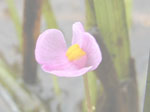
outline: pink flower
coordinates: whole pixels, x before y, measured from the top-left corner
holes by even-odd
[[[73,33],[72,46],[67,49],[67,47],[62,32],[56,29],[49,29],[42,33],[39,37],[37,41],[35,51],[35,55],[37,62],[41,65],[42,69],[46,72],[51,73],[57,76],[66,77],[73,77],[80,76],[84,74],[89,71],[95,70],[101,62],[102,58],[100,49],[95,39],[92,35],[85,31],[81,23],[79,22],[75,22],[77,23],[73,24]]]

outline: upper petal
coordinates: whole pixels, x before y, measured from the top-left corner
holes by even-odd
[[[67,49],[63,34],[59,30],[55,29],[51,29],[47,30],[40,35],[37,41],[35,51],[35,57],[38,63],[41,64],[50,64],[55,63],[56,60],[60,60],[62,56],[64,56]]]
[[[82,37],[82,33],[85,32],[83,25],[79,22],[75,22],[77,23],[74,23],[72,27],[73,33],[72,44],[76,44],[79,40],[80,41]]]
[[[83,42],[78,44],[80,44],[82,49],[86,52],[87,56],[87,66],[92,66],[92,69],[90,70],[92,70],[96,69],[101,62],[102,60],[102,56],[101,51],[97,42],[93,36],[87,32],[83,33],[82,37],[82,41],[80,42]]]

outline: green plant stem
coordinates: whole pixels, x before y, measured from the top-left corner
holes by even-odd
[[[97,80],[96,73],[95,74],[92,70],[92,72],[89,72],[87,73],[88,77],[88,82],[90,94],[92,105],[93,112],[95,107],[96,107],[96,103],[98,98],[97,99],[98,95],[98,91],[99,87],[97,84]],[[96,22],[96,17],[94,7],[93,0],[85,0],[86,12],[86,30],[89,31],[98,24]],[[86,103],[84,100],[84,105],[83,112],[86,112]]]
[[[58,78],[56,76],[52,76],[53,84],[55,93],[57,94],[55,95],[60,95],[61,91],[59,87]]]
[[[86,99],[87,107],[88,112],[93,112],[92,107],[91,101],[89,88],[88,81],[88,77],[89,76],[85,75],[82,77],[84,78],[84,82],[85,92]]]

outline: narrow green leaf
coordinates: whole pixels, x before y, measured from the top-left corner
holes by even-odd
[[[8,109],[9,111],[13,111],[13,112],[21,112],[20,108],[18,106],[13,98],[12,97],[9,92],[7,91],[7,89],[1,85],[1,82],[0,82],[0,99],[2,97],[2,99],[1,99],[3,102],[6,102],[6,105],[4,105],[4,110],[5,108]],[[3,107],[2,107],[3,108]],[[2,110],[3,110],[3,109]]]
[[[11,17],[12,20],[15,26],[17,35],[18,37],[19,42],[20,46],[18,47],[22,48],[23,39],[22,36],[22,26],[18,13],[15,5],[15,1],[13,0],[6,0],[8,7]]]
[[[48,0],[44,0],[42,13],[43,13],[44,18],[46,22],[48,28],[58,28],[55,16],[52,9],[51,5]]]
[[[128,30],[126,18],[125,9],[125,5],[123,0],[94,0],[94,4],[95,8],[97,23],[99,28],[103,39],[105,44],[106,45],[111,56],[116,69],[117,73],[121,79],[127,78],[129,73],[129,67],[128,69],[130,55],[129,42]]]
[[[146,89],[145,97],[144,108],[144,112],[149,112],[150,110],[150,53],[149,56],[149,60],[148,69],[147,76]]]
[[[10,73],[7,71],[7,67],[6,69],[4,65],[3,67],[2,60],[0,60],[0,84],[4,86],[7,90],[11,96],[16,102],[19,108],[20,109],[24,112],[27,112],[32,111],[32,112],[38,109],[39,110],[44,111],[42,112],[46,112],[45,108],[44,107],[40,101],[36,96],[32,94],[28,91],[27,91],[23,85],[20,84],[22,83],[18,83],[17,78],[16,80],[13,76],[15,75]]]
[[[132,2],[134,1],[130,0],[124,0],[125,2],[126,15],[128,28],[129,30],[131,26],[131,24],[132,20],[131,22],[132,16]]]
[[[92,0],[85,0],[86,12],[86,27],[87,31],[93,27],[93,26],[97,24],[96,20],[96,16],[94,12],[95,12],[94,6],[92,5],[94,5]],[[91,2],[92,2],[92,3],[91,4]]]

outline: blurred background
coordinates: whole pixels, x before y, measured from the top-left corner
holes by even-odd
[[[134,59],[135,75],[133,77],[119,78],[123,76],[118,76],[119,83],[126,92],[127,85],[132,85],[128,79],[134,78],[136,86],[135,88],[130,88],[138,99],[137,101],[138,109],[130,109],[124,112],[142,112],[144,101],[145,88],[148,64],[150,45],[150,0],[124,0],[125,7],[121,7],[121,3],[117,0],[114,1],[114,7],[112,8],[113,1],[105,0],[112,3],[103,3],[104,0],[96,0],[92,3],[85,0],[35,0],[0,0],[0,112],[86,112],[86,107],[84,104],[84,90],[83,79],[82,77],[70,78],[66,78],[54,77],[54,76],[44,72],[41,69],[36,63],[34,59],[34,50],[36,39],[40,33],[49,28],[59,28],[64,34],[68,47],[71,43],[72,35],[72,24],[77,21],[81,21],[89,32],[93,31],[89,29],[98,28],[105,45],[109,53],[105,53],[104,54],[112,56],[114,55],[118,55],[119,59],[110,58],[115,65],[116,70],[123,72],[116,72],[120,74],[128,70],[124,65],[124,62],[120,63],[115,63],[116,61],[127,59],[120,52],[127,54]],[[91,93],[95,100],[93,104],[96,112],[110,112],[102,105],[108,102],[104,98],[109,96],[105,87],[105,83],[103,85],[102,76],[97,75],[101,73],[100,71],[94,73],[90,73],[89,76],[94,75],[95,77],[90,78],[92,90],[96,93]],[[112,30],[114,25],[121,29],[127,28],[128,34],[120,33],[119,35],[121,39],[125,37],[121,35],[126,35],[124,42],[126,41],[130,44],[125,44],[123,48],[111,54],[111,50],[113,46],[109,46],[111,39],[106,39],[108,34],[110,38],[116,35],[118,30]],[[126,18],[123,15],[122,10],[126,11],[127,20],[129,21],[124,22],[116,19]],[[96,15],[97,21],[96,23],[92,15]],[[124,100],[131,98],[125,95]],[[95,34],[98,41],[99,35]],[[119,69],[116,66],[125,67]],[[117,45],[113,44],[114,47],[118,47]],[[124,26],[118,26],[123,23]],[[105,52],[105,46],[100,49],[104,49]],[[106,81],[110,82],[108,77]],[[110,31],[117,32],[114,34]],[[112,14],[112,11],[117,12]],[[131,66],[125,65],[130,68]],[[109,22],[107,25],[107,19]],[[92,88],[98,88],[96,90]],[[101,109],[97,108],[101,106]],[[118,110],[113,112],[119,112]],[[111,24],[109,29],[109,24]],[[121,41],[119,41],[120,46]],[[95,9],[95,12],[92,10]],[[128,51],[125,49],[128,48]],[[93,22],[91,22],[93,18]],[[125,60],[125,62],[129,63]]]

